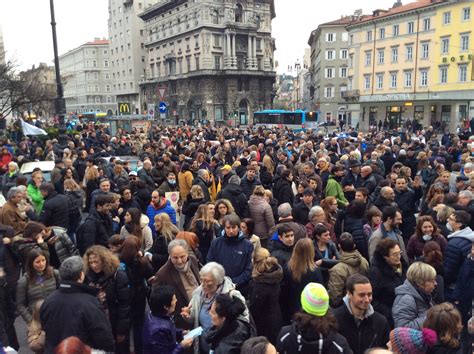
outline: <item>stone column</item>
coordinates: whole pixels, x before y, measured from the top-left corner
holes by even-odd
[[[226,47],[225,64],[223,64],[227,67],[230,67],[231,65],[231,58],[232,54],[231,53],[231,38],[229,33],[226,33]]]
[[[256,40],[256,36],[255,36],[251,39],[253,39],[253,56],[252,54],[253,60],[253,65],[256,69],[257,67],[257,57]]]
[[[252,39],[251,35],[249,33],[248,38],[248,43],[247,60],[247,65],[246,63],[247,69],[251,69],[253,65],[253,60]]]
[[[235,69],[235,67],[237,67],[236,47],[236,34],[231,35],[231,37],[232,39],[233,37],[232,44],[232,63]]]

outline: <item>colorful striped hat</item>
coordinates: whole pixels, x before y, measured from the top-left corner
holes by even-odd
[[[421,354],[426,353],[427,349],[435,344],[437,340],[437,336],[436,332],[428,328],[424,328],[421,330],[403,327],[398,327],[400,328],[396,328],[390,332],[390,342],[392,347],[392,351],[396,353],[405,354]]]
[[[301,294],[301,305],[303,310],[307,313],[316,316],[325,316],[328,310],[329,306],[329,296],[324,286],[318,283],[308,283],[305,287]]]

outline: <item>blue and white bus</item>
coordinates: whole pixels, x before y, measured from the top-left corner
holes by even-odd
[[[253,123],[256,126],[264,126],[267,128],[280,127],[287,127],[294,130],[305,129],[316,129],[318,126],[318,113],[312,111],[308,112],[300,110],[295,111],[275,110],[262,110],[264,111],[254,112]]]

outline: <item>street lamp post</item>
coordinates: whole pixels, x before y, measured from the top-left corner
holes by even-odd
[[[299,62],[299,59],[297,59],[293,67],[290,64],[288,67],[291,72],[296,71],[296,95],[295,110],[298,110],[299,108],[299,72],[301,68],[301,66]]]
[[[55,113],[58,117],[59,128],[64,130],[65,126],[65,120],[66,108],[65,103],[62,83],[61,82],[60,71],[56,30],[55,14],[54,11],[54,0],[50,0],[51,23],[52,31],[53,42],[54,56],[54,60],[56,79],[57,95],[55,99]]]

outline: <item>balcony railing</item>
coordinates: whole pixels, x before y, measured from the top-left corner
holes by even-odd
[[[341,97],[346,100],[358,100],[360,96],[360,91],[358,90],[349,90],[341,92]]]

